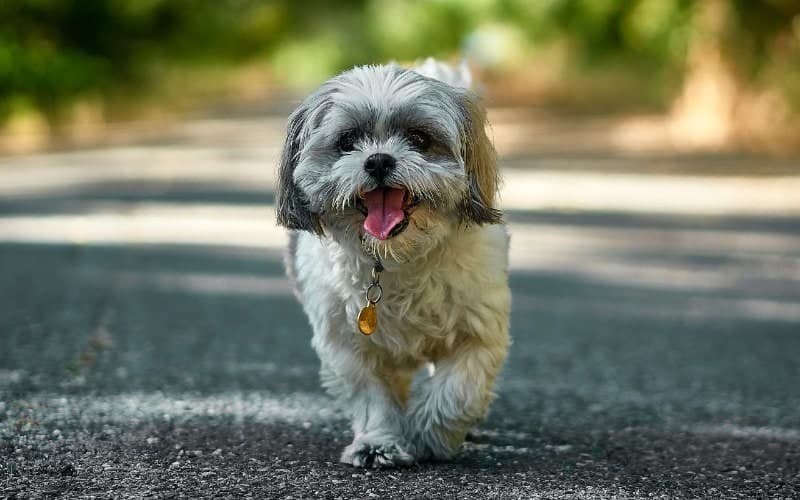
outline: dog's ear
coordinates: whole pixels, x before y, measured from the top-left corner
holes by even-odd
[[[277,223],[290,229],[309,231],[318,234],[324,233],[318,215],[311,212],[308,201],[294,181],[293,176],[304,141],[308,133],[307,126],[310,110],[307,101],[290,115],[287,130],[285,141],[279,167],[276,191]]]
[[[502,212],[495,208],[495,200],[499,187],[499,173],[495,150],[485,130],[487,120],[485,111],[478,96],[470,91],[466,91],[463,97],[462,107],[465,117],[465,125],[462,140],[462,157],[465,163],[468,185],[468,190],[462,202],[462,221],[466,223],[493,224],[502,222]]]

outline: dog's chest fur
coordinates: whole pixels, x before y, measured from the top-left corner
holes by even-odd
[[[299,297],[314,328],[316,342],[357,345],[360,350],[368,350],[411,363],[436,360],[439,352],[450,352],[462,336],[493,334],[506,322],[510,299],[507,283],[507,260],[508,238],[504,225],[491,225],[457,230],[426,255],[412,262],[390,265],[380,277],[384,296],[377,306],[379,321],[377,332],[368,337],[362,336],[356,328],[356,318],[361,307],[365,305],[364,293],[370,281],[371,262],[363,255],[354,253],[331,240],[304,233],[293,235],[297,239],[290,247],[288,266],[290,276],[295,279]]]

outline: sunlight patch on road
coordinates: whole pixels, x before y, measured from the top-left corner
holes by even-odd
[[[270,297],[279,296],[292,296],[292,289],[288,279],[280,277],[259,276],[225,273],[189,273],[136,271],[138,272],[126,272],[118,274],[121,286],[128,288],[154,288],[159,290],[172,292],[176,291],[194,293],[205,293],[219,295],[237,295]]]
[[[504,172],[504,184],[501,193],[501,205],[506,209],[530,210],[605,211],[628,213],[684,215],[767,215],[788,217],[800,215],[800,177],[729,177],[621,174],[589,172],[532,171],[516,170]]]
[[[724,230],[627,228],[594,228],[563,226],[552,224],[511,224],[510,266],[512,270],[565,275],[584,280],[649,289],[682,290],[738,290],[756,284],[762,287],[771,283],[795,282],[800,286],[800,236]]]
[[[515,310],[541,311],[549,312],[558,311],[565,314],[598,316],[612,318],[640,318],[660,320],[679,318],[683,321],[691,320],[728,319],[790,323],[800,323],[800,302],[757,299],[714,298],[683,296],[669,300],[649,301],[645,299],[627,300],[599,297],[572,299],[568,297],[555,298],[549,295],[514,292],[513,298]]]
[[[4,158],[0,157],[0,196],[16,199],[27,197],[39,197],[56,194],[74,193],[79,197],[81,192],[98,185],[127,183],[131,185],[157,183],[165,188],[182,182],[205,183],[221,187],[237,187],[270,192],[274,185],[276,160],[279,156],[279,149],[269,147],[257,146],[241,149],[171,145],[170,147],[134,146]]]
[[[35,216],[31,215],[0,217],[0,241],[42,243],[101,244],[121,245],[134,244],[148,245],[157,244],[226,246],[283,249],[288,241],[285,229],[276,227],[274,210],[267,206],[212,205],[188,205],[153,203],[138,203],[123,211],[90,210],[83,214]]]
[[[485,443],[481,443],[465,442],[463,445],[463,449],[467,452],[486,452],[496,454],[523,455],[528,454],[532,451],[527,447],[518,447],[511,445],[496,445]]]
[[[27,404],[36,411],[36,417],[40,422],[57,424],[61,421],[72,421],[77,420],[121,424],[164,421],[180,423],[197,418],[230,418],[236,421],[244,420],[261,423],[285,422],[290,424],[317,423],[329,422],[342,417],[341,410],[331,401],[323,395],[296,392],[285,397],[258,391],[228,392],[203,396],[191,394],[170,394],[159,392],[136,392],[107,396],[38,396],[27,399]]]
[[[704,425],[696,426],[688,429],[691,433],[725,437],[763,439],[781,441],[800,441],[800,430],[776,427],[745,426],[726,423],[728,424]]]

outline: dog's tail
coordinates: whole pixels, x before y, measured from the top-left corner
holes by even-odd
[[[441,81],[455,87],[472,88],[473,78],[466,59],[462,59],[460,64],[456,66],[428,57],[424,62],[414,67],[414,71],[424,76]]]

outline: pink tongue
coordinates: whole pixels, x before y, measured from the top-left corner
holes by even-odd
[[[365,194],[364,202],[367,209],[367,215],[363,226],[366,231],[375,237],[381,240],[386,240],[394,227],[398,225],[405,217],[402,205],[406,190],[393,188],[380,188]]]

